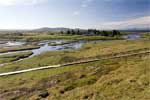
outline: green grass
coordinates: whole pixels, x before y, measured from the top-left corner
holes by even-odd
[[[11,64],[1,67],[0,72],[6,72],[20,70],[25,69],[38,67],[52,65],[61,64],[76,61],[83,60],[100,57],[100,56],[107,55],[115,53],[125,52],[135,50],[141,49],[150,48],[150,44],[149,46],[150,41],[149,40],[135,41],[129,41],[123,40],[125,41],[107,41],[103,42],[89,43],[85,44],[82,48],[78,50],[62,51],[50,52],[46,52],[31,58],[27,59],[26,60]],[[135,52],[137,51],[132,51]]]
[[[0,53],[12,52],[16,51],[20,51],[27,50],[36,49],[40,47],[41,46],[33,45],[25,45],[21,46],[13,47],[6,48],[2,48],[0,49]]]
[[[7,63],[18,60],[22,58],[28,57],[28,56],[32,55],[32,52],[19,52],[21,53],[16,53],[10,54],[0,55],[0,64]]]
[[[150,39],[150,32],[145,32],[147,33],[141,33],[140,35],[141,37]]]
[[[75,40],[108,40],[115,39],[119,39],[119,37],[112,37],[98,36],[90,36],[76,35],[67,35],[53,34],[54,35],[48,34],[39,34],[35,35],[31,36],[32,35],[28,36],[24,36],[21,38],[25,38],[24,39],[29,41],[32,40],[30,41],[39,40],[47,40],[56,39],[60,39]]]
[[[24,33],[24,34],[20,36],[16,35],[8,34],[0,34],[2,38],[0,38],[0,40],[15,40],[19,41],[17,40],[28,41],[33,41],[48,40],[59,39],[74,40],[108,40],[117,39],[121,39],[121,37],[117,36],[119,37],[111,37],[105,36],[101,36],[87,35],[89,36],[83,35],[68,35],[62,34],[64,35],[55,33],[52,34],[42,33]],[[122,34],[124,34],[123,32]]]
[[[119,58],[100,61],[84,64],[75,65],[57,68],[54,68],[45,70],[37,71],[4,77],[0,77],[0,94],[4,95],[2,99],[0,100],[7,100],[9,99],[16,98],[16,100],[22,100],[26,99],[31,100],[35,100],[36,98],[40,98],[38,95],[39,91],[43,91],[47,90],[51,94],[44,100],[85,100],[83,99],[92,100],[127,100],[149,100],[150,96],[149,97],[150,76],[150,72],[149,74],[150,68],[149,69],[150,61],[150,56],[147,54],[144,55]],[[20,91],[17,95],[12,91]]]
[[[64,90],[65,92],[68,91],[75,89],[77,87],[81,87],[85,85],[89,85],[94,84],[97,80],[96,76],[91,76],[87,77],[84,78],[80,79],[79,79],[71,83],[67,83],[64,87]]]

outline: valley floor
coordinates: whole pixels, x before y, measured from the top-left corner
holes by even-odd
[[[149,93],[150,95],[150,53],[142,53],[144,54],[139,54],[131,56],[109,59],[81,64],[65,66],[63,67],[41,70],[8,76],[0,77],[0,99],[3,100],[149,100],[150,98]],[[0,68],[0,72],[6,72],[39,67],[45,65],[51,65],[59,63],[66,63],[82,59],[97,58],[107,55],[113,55],[113,54],[126,52],[130,53],[134,52],[138,52],[142,50],[149,50],[150,46],[150,40],[128,41],[124,41],[98,42],[85,44],[81,49],[77,50],[53,52],[47,52],[42,54],[23,61],[10,64],[4,66]]]
[[[16,100],[26,100],[24,99],[33,100],[37,100],[37,98],[47,100],[103,100],[149,100],[150,98],[149,94],[150,86],[150,54],[145,54],[147,55],[141,55],[119,58],[106,60],[93,62],[89,63],[63,67],[52,69],[45,70],[26,73],[23,74],[10,76],[6,77],[0,77],[1,82],[0,87],[0,93],[1,100],[7,100],[11,98],[12,100],[12,98]],[[47,92],[47,96],[41,96],[45,94],[46,94]]]

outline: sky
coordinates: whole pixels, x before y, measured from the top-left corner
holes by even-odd
[[[52,27],[50,28],[58,27],[77,28],[81,28],[88,29],[86,28],[107,29],[118,29],[139,28],[149,28],[150,26],[150,0],[0,0],[0,29],[34,29],[42,27]]]

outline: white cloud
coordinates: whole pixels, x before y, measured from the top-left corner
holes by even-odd
[[[121,2],[126,0],[105,0],[103,1],[110,2]]]
[[[77,11],[73,12],[73,15],[76,16],[80,14],[80,11]]]
[[[103,23],[105,22],[97,24],[96,26],[97,26],[102,29],[116,29],[131,28],[150,28],[150,16],[146,16],[144,17],[133,19],[126,20],[124,21],[119,21],[109,22]]]
[[[79,15],[80,15],[82,8],[84,8],[88,7],[89,4],[95,0],[82,0],[81,6],[79,10],[73,12],[73,14],[74,16]]]
[[[81,7],[83,7],[83,8],[87,7],[87,4],[82,4]]]
[[[89,3],[93,2],[95,0],[83,0],[82,3],[81,7],[85,8],[86,7],[90,4]]]
[[[6,6],[19,5],[32,5],[40,3],[47,1],[48,0],[0,0],[0,5]]]

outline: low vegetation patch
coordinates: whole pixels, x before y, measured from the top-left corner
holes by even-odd
[[[31,72],[18,75],[14,75],[5,77],[0,77],[0,96],[1,100],[8,100],[14,98],[17,100],[22,100],[26,99],[31,100],[41,99],[43,98],[47,100],[82,100],[86,99],[91,100],[91,99],[96,100],[101,100],[99,99],[106,100],[119,100],[123,99],[132,100],[132,99],[137,100],[146,100],[150,98],[149,93],[149,69],[150,59],[147,53],[142,55],[139,55],[135,56],[119,58],[100,61],[93,62],[85,64],[83,64],[68,66],[57,68],[38,71]]]
[[[69,91],[77,87],[81,87],[81,86],[94,84],[97,80],[96,76],[87,76],[89,77],[82,78],[77,80],[72,83],[66,84],[64,87],[64,91]]]
[[[31,41],[38,41],[43,40],[60,39],[77,40],[93,40],[100,39],[104,40],[115,39],[121,39],[121,36],[126,33],[124,32],[120,32],[116,30],[110,31],[103,31],[97,30],[90,29],[86,30],[72,30],[57,32],[42,32],[38,33],[40,32],[31,33],[27,32],[23,33],[17,32],[11,33],[7,32],[2,34],[0,34],[0,39],[3,40],[14,40]]]
[[[51,65],[62,64],[75,61],[87,60],[88,59],[98,58],[105,55],[112,55],[116,53],[119,53],[117,54],[124,52],[130,53],[131,51],[135,53],[135,52],[139,52],[139,50],[149,50],[150,46],[149,44],[150,42],[149,40],[132,41],[128,41],[124,40],[125,41],[120,41],[116,40],[118,41],[108,41],[100,42],[88,43],[84,45],[83,46],[81,49],[77,50],[64,51],[46,52],[28,59],[15,63],[3,66],[2,68],[1,66],[0,72],[7,72],[11,71],[15,69],[15,70],[19,70],[32,68],[46,66]]]
[[[23,52],[10,54],[0,55],[0,64],[7,63],[14,61],[16,61],[22,58],[25,58],[33,54],[31,53],[33,52],[28,51],[30,52]]]
[[[2,48],[0,49],[0,53],[4,53],[11,52],[19,51],[30,50],[40,48],[40,46],[32,45],[25,45],[23,46],[12,47],[6,48]]]
[[[145,32],[147,33],[141,33],[140,35],[141,37],[150,39],[150,32]]]

